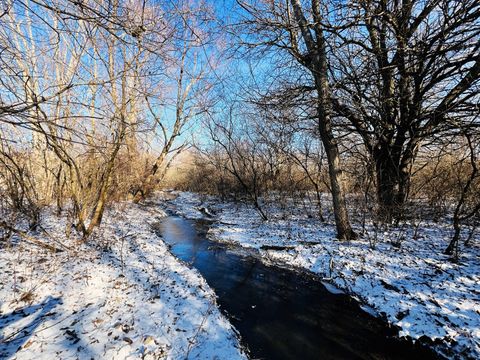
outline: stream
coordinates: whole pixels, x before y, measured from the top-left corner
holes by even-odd
[[[220,307],[240,334],[243,343],[249,350],[249,355],[253,359],[436,359],[435,355],[428,349],[412,342],[395,338],[397,331],[389,326],[383,321],[362,310],[357,302],[347,295],[330,293],[316,277],[275,266],[267,266],[258,258],[243,250],[209,240],[205,235],[209,225],[204,221],[193,221],[175,216],[168,216],[160,221],[154,226],[155,230],[171,248],[172,253],[198,270],[217,294]]]

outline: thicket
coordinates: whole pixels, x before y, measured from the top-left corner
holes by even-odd
[[[8,1],[0,14],[0,212],[4,239],[19,229],[39,230],[44,207],[68,217],[72,229],[86,241],[99,226],[108,204],[123,200],[142,201],[158,189],[171,187],[208,193],[251,203],[266,221],[269,215],[265,205],[305,198],[317,207],[316,215],[321,222],[333,218],[339,239],[355,239],[367,221],[385,225],[404,223],[413,219],[451,220],[454,235],[445,252],[457,256],[459,240],[470,243],[479,221],[479,108],[480,50],[480,4],[476,0],[382,1],[236,1],[231,18],[208,2],[161,2],[40,0],[30,3]]]

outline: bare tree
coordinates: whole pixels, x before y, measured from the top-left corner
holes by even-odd
[[[66,1],[40,1],[29,4],[11,2],[8,12],[0,19],[5,25],[0,32],[0,40],[9,61],[2,62],[0,69],[5,76],[6,81],[0,82],[2,97],[0,112],[0,124],[5,130],[14,129],[25,135],[25,141],[16,145],[18,154],[26,151],[21,146],[35,152],[30,161],[30,167],[39,166],[44,172],[33,171],[37,188],[41,184],[44,203],[48,203],[50,194],[57,192],[57,206],[60,211],[63,195],[72,199],[72,210],[76,228],[87,238],[100,223],[106,206],[113,194],[112,183],[122,149],[136,136],[141,118],[140,88],[143,80],[145,64],[151,52],[142,44],[156,41],[156,50],[160,53],[168,32],[163,32],[165,27],[154,8],[115,1],[109,4],[101,2],[95,4],[86,12],[80,7],[69,8]],[[3,147],[4,160],[14,153],[13,146]],[[120,20],[129,19],[128,25],[122,26]],[[108,5],[108,12],[96,12],[104,9],[102,5]],[[4,166],[14,169],[12,161]],[[55,192],[52,187],[52,177],[55,184]]]
[[[268,181],[266,174],[268,165],[261,156],[260,143],[258,140],[258,134],[248,123],[245,118],[243,122],[244,126],[239,126],[234,123],[234,119],[243,116],[236,113],[234,108],[230,107],[228,114],[221,120],[210,119],[207,125],[209,129],[210,136],[214,143],[221,149],[221,153],[224,157],[221,161],[221,166],[230,174],[234,177],[246,195],[248,199],[254,206],[264,221],[268,220],[268,216],[264,209],[261,197],[266,194],[265,187]]]
[[[303,4],[298,0],[283,1],[273,1],[268,3],[237,1],[249,16],[244,23],[250,31],[243,39],[247,46],[261,47],[269,49],[279,49],[290,55],[309,75],[311,82],[302,85],[314,90],[315,102],[315,117],[317,121],[318,132],[326,153],[330,180],[330,189],[332,194],[334,213],[338,239],[355,239],[356,235],[350,224],[345,197],[344,181],[338,144],[338,140],[335,134],[332,121],[332,110],[331,91],[329,75],[329,61],[327,40],[330,28],[327,24],[330,19],[329,10],[331,10],[328,4],[323,4],[315,0],[308,5]],[[255,37],[253,33],[259,34]]]
[[[351,15],[342,18],[335,28],[336,38],[335,43],[340,48],[331,64],[331,74],[335,77],[333,103],[336,114],[349,120],[350,124],[345,131],[354,131],[360,136],[375,165],[377,192],[381,212],[387,221],[400,216],[409,192],[412,166],[422,143],[431,136],[446,130],[465,119],[464,126],[478,109],[478,89],[480,70],[480,46],[478,40],[480,33],[480,4],[476,0],[459,1],[453,0],[401,1],[374,0],[343,4],[343,11]]]
[[[168,170],[175,159],[182,151],[190,147],[189,140],[183,134],[195,124],[192,123],[208,110],[209,102],[209,93],[213,85],[208,76],[211,68],[216,61],[214,51],[211,46],[213,33],[208,29],[209,24],[210,10],[202,4],[197,6],[182,2],[174,11],[176,18],[174,40],[171,46],[171,54],[166,62],[166,72],[171,80],[166,82],[166,86],[172,86],[175,92],[174,98],[170,99],[163,94],[164,88],[156,86],[146,91],[145,96],[149,119],[161,135],[154,137],[162,147],[153,163],[145,173],[140,185],[133,190],[135,203],[150,195],[164,178]]]

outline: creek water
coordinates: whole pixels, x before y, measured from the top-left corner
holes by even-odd
[[[362,310],[357,302],[347,295],[330,293],[316,277],[275,266],[267,266],[257,257],[248,252],[209,240],[205,235],[209,224],[201,220],[196,222],[175,216],[169,216],[154,225],[155,230],[171,248],[172,253],[198,270],[217,294],[220,307],[240,334],[243,343],[249,350],[249,356],[254,359],[435,359],[435,355],[428,349],[418,344],[395,338],[396,330],[390,327],[383,321]]]

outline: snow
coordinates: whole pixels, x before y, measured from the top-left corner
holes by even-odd
[[[155,235],[150,225],[166,214],[157,206],[138,206],[124,202],[106,213],[102,227],[87,244],[81,244],[77,238],[65,236],[66,219],[49,214],[44,215],[44,227],[50,235],[69,246],[73,250],[55,253],[14,238],[10,245],[0,242],[0,341],[0,358],[23,359],[206,359],[245,359],[236,331],[218,309],[215,294],[198,272],[173,256],[166,245]]]
[[[451,237],[451,230],[448,223],[423,222],[415,226],[408,224],[383,230],[375,240],[372,227],[358,240],[350,242],[341,242],[335,239],[335,228],[333,223],[321,223],[304,215],[304,210],[292,204],[287,210],[268,205],[269,221],[263,222],[252,206],[220,200],[191,193],[179,193],[173,203],[181,215],[202,218],[202,208],[216,214],[216,219],[208,234],[211,239],[254,249],[266,261],[308,270],[321,276],[327,284],[327,289],[336,293],[341,289],[362,300],[366,311],[382,315],[389,322],[400,328],[400,335],[418,339],[439,340],[443,343],[434,345],[438,352],[451,357],[450,351],[461,357],[480,358],[480,242],[478,238],[472,239],[470,247],[462,247],[461,257],[458,263],[451,262],[443,252]],[[285,249],[269,249],[268,246],[281,246]]]

